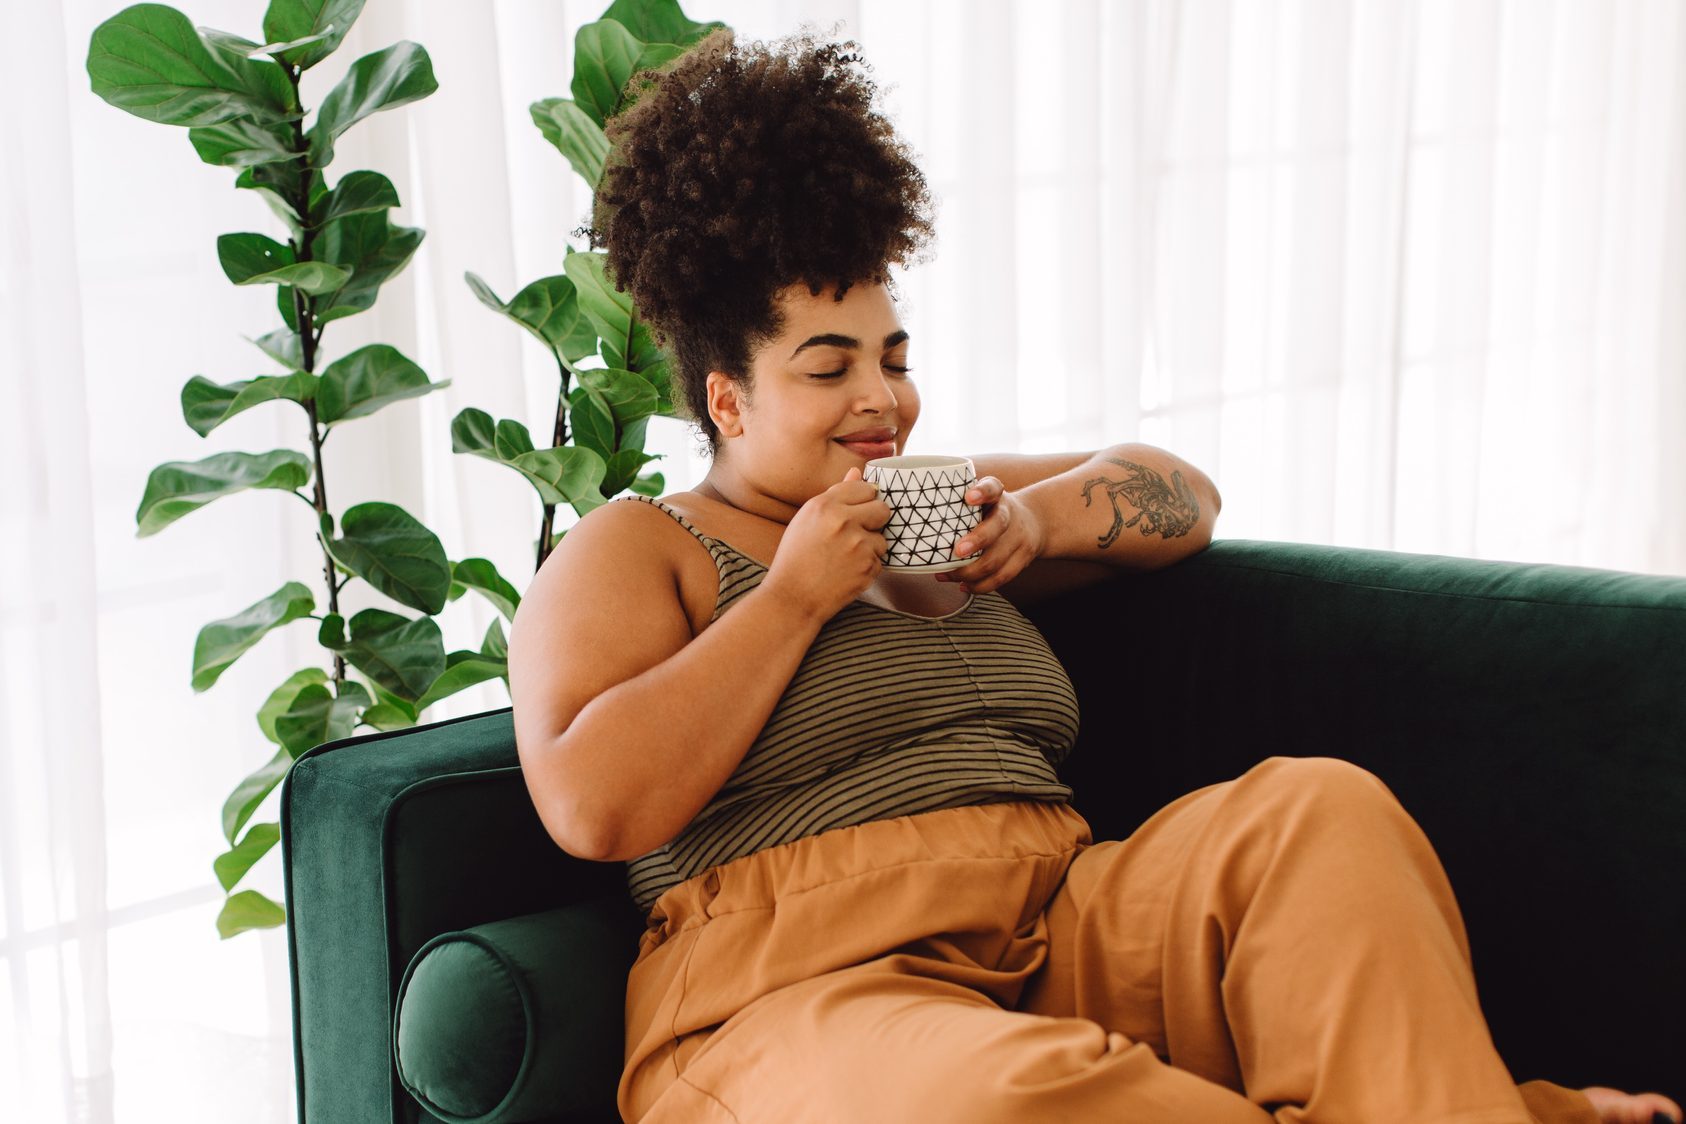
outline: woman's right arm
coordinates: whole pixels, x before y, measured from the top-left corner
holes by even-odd
[[[680,598],[675,563],[657,543],[642,504],[608,504],[574,526],[536,576],[518,611],[509,640],[509,668],[518,750],[526,782],[542,822],[558,845],[576,857],[624,862],[675,837],[728,780],[765,725],[824,622],[824,617],[764,585],[752,590],[694,639]]]

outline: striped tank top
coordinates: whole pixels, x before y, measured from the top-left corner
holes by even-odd
[[[673,840],[627,863],[629,890],[645,912],[667,888],[735,858],[836,828],[946,808],[1012,801],[1070,802],[1072,794],[1053,769],[1075,744],[1080,722],[1075,691],[1063,667],[1036,627],[999,593],[974,595],[957,611],[931,618],[855,600],[824,624],[754,743],[722,788]],[[705,545],[719,570],[719,592],[711,623],[762,581],[767,568],[722,541],[703,534],[677,512],[651,497],[629,496],[666,511]]]

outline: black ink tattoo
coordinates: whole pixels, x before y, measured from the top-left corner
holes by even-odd
[[[1086,505],[1091,502],[1091,489],[1098,485],[1105,485],[1108,499],[1112,502],[1114,520],[1110,531],[1098,539],[1098,546],[1109,547],[1125,529],[1139,524],[1144,537],[1159,533],[1165,538],[1182,537],[1198,522],[1200,515],[1197,499],[1178,470],[1174,470],[1170,486],[1152,468],[1110,456],[1108,460],[1132,471],[1134,475],[1121,482],[1102,476],[1087,481],[1082,488]],[[1120,493],[1139,511],[1126,522],[1117,505]]]

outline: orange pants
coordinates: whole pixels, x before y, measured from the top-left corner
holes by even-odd
[[[956,808],[831,831],[740,858],[669,889],[656,903],[628,982],[626,1059],[618,1100],[626,1121],[850,1124],[1045,1121],[1217,1124],[1433,1122],[1437,1124],[1598,1124],[1584,1095],[1541,1080],[1516,1086],[1496,1051],[1480,1010],[1462,918],[1433,848],[1382,781],[1338,759],[1275,757],[1237,778],[1181,796],[1123,841],[1091,843],[1087,823],[1069,806],[1023,802]]]

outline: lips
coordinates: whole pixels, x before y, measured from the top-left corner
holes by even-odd
[[[840,440],[836,441],[845,448],[867,459],[872,459],[894,455],[894,444],[893,440],[874,441]]]

